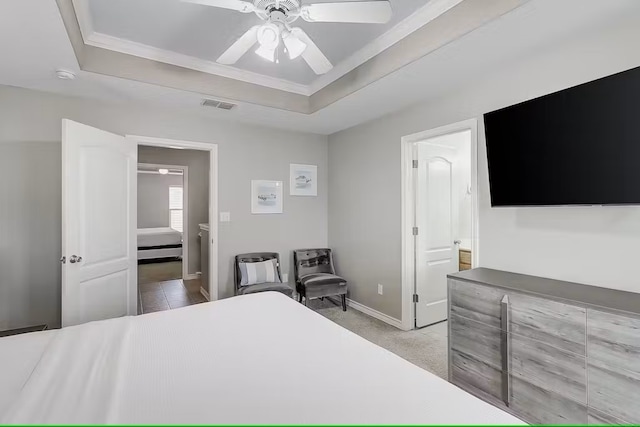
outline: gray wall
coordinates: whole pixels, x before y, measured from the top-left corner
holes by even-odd
[[[219,147],[219,210],[231,212],[231,222],[219,224],[219,277],[221,298],[233,295],[232,256],[241,252],[270,250],[280,252],[283,258],[283,270],[292,273],[291,250],[300,247],[327,245],[327,137],[217,120],[178,111],[128,103],[109,103],[62,96],[4,86],[0,86],[0,146],[8,142],[18,146],[29,143],[39,143],[51,151],[41,160],[53,165],[48,168],[31,167],[31,161],[40,155],[36,150],[23,157],[23,164],[32,168],[21,184],[39,188],[35,180],[54,187],[46,190],[37,190],[37,197],[13,197],[27,206],[32,206],[34,219],[23,225],[20,215],[0,214],[1,230],[13,230],[21,226],[26,234],[31,224],[44,224],[42,233],[51,243],[35,247],[29,243],[29,250],[13,256],[7,248],[22,244],[25,238],[21,233],[8,239],[2,233],[2,268],[0,272],[1,302],[0,325],[12,327],[43,320],[57,326],[60,318],[60,269],[58,263],[60,252],[60,156],[61,120],[66,118],[122,135],[128,134],[216,143]],[[287,195],[289,163],[306,163],[318,165],[318,198],[284,196],[284,215],[250,215],[250,179],[284,180]],[[29,270],[37,264],[43,269],[37,281]],[[2,159],[8,164],[18,164],[20,157],[6,158],[3,154]],[[2,210],[10,200],[2,197]],[[20,175],[13,174],[7,178],[16,181]],[[29,258],[29,267],[23,262]]]
[[[139,146],[138,153],[138,162],[147,163],[188,166],[188,248],[184,248],[188,251],[188,274],[194,274],[200,271],[200,241],[198,237],[199,230],[198,223],[209,223],[209,162],[210,152],[194,150],[179,150],[159,147]]]
[[[549,46],[545,51],[510,64],[503,63],[500,72],[487,76],[477,76],[465,86],[443,97],[330,136],[329,141],[329,244],[334,248],[339,270],[350,282],[350,298],[395,318],[401,319],[401,137],[440,126],[472,118],[479,119],[479,162],[480,246],[479,261],[482,266],[632,291],[640,292],[637,271],[637,256],[640,243],[640,207],[510,208],[492,209],[490,205],[484,131],[482,119],[483,113],[640,65],[640,53],[636,41],[640,39],[640,27],[626,25],[581,39]],[[384,284],[384,297],[377,294],[377,283]]]
[[[137,208],[138,228],[145,228],[166,227],[170,227],[169,191],[169,187],[174,186],[182,186],[183,182],[183,177],[179,175],[165,175],[145,173],[138,173],[137,177],[138,189],[137,193],[138,199]],[[139,158],[141,154],[139,149]]]
[[[7,142],[3,140],[0,144],[0,330],[22,325],[45,323],[58,327],[60,315],[60,295],[61,269],[59,259],[61,255],[61,223],[60,219],[61,205],[61,144],[25,141],[19,142]],[[0,135],[6,129],[3,123],[0,127]]]

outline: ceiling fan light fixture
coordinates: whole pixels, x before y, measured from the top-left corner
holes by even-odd
[[[283,35],[283,39],[288,55],[291,60],[295,59],[301,55],[305,50],[307,48],[307,44],[303,42],[289,32],[285,32]]]
[[[258,41],[262,48],[263,47],[271,50],[275,50],[279,44],[280,38],[280,29],[275,25],[271,23],[268,23],[263,25],[258,29],[257,36]]]
[[[267,47],[261,45],[255,52],[257,55],[271,62],[275,62],[275,48],[271,49]]]

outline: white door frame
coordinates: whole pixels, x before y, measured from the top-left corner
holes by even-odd
[[[219,295],[218,280],[218,242],[217,238],[218,234],[218,145],[214,143],[207,143],[151,137],[132,135],[126,135],[126,138],[130,139],[138,145],[171,148],[179,147],[185,149],[191,149],[203,151],[208,151],[210,155],[209,172],[209,222],[211,239],[209,242],[209,261],[210,271],[215,273],[209,275],[209,297],[210,301],[214,301],[218,299]]]
[[[415,328],[415,305],[412,300],[415,292],[415,254],[413,230],[415,223],[415,183],[413,170],[414,144],[429,139],[445,135],[469,130],[471,134],[471,169],[472,225],[472,267],[474,268],[479,265],[479,220],[478,197],[478,180],[477,119],[474,118],[410,135],[401,138],[401,172],[402,176],[401,193],[402,217],[401,221],[402,249],[402,330],[411,330]]]
[[[149,163],[140,163],[139,161],[138,166],[160,169],[161,168],[180,170],[183,172],[183,215],[182,250],[182,279],[187,280],[197,278],[189,275],[188,268],[188,262],[189,258],[188,254],[188,250],[189,239],[188,234],[189,230],[188,211],[188,166],[180,165],[173,165]]]

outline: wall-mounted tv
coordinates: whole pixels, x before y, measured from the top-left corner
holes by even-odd
[[[640,67],[488,113],[484,115],[491,199],[492,206],[605,205],[640,204]]]

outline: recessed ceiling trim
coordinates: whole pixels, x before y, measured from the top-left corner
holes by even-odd
[[[230,101],[243,102],[295,112],[309,114],[309,97],[219,76],[131,55],[88,45],[84,42],[76,12],[71,0],[56,0],[57,5],[80,69],[84,71],[186,91]]]
[[[85,44],[96,47],[178,66],[192,69],[203,72],[293,93],[307,96],[311,95],[309,87],[305,85],[227,66],[211,61],[162,49],[148,45],[117,37],[95,31],[89,7],[88,0],[72,0],[80,30]]]
[[[419,9],[374,40],[339,63],[328,73],[319,77],[309,85],[309,90],[310,94],[314,94],[358,67],[417,30],[460,3],[465,0],[430,0],[427,4]]]
[[[224,65],[211,61],[162,49],[101,33],[93,32],[84,42],[88,45],[117,52],[136,56],[147,59],[166,63],[207,73],[288,92],[307,96],[311,95],[309,86],[304,85]]]
[[[92,19],[87,0],[72,0],[73,6],[83,39],[86,40],[94,33],[93,21]]]
[[[318,111],[394,72],[431,53],[519,7],[530,0],[467,0],[460,2],[439,15],[428,24],[423,26],[405,37],[390,48],[382,52],[356,68],[353,73],[357,74],[357,79],[348,74],[342,77],[330,85],[315,93],[310,98],[310,111]]]
[[[427,23],[333,82],[311,95],[300,94],[200,71],[187,66],[176,65],[154,59],[148,59],[134,54],[118,52],[112,49],[88,45],[83,38],[77,15],[71,0],[56,0],[81,69],[87,71],[196,93],[232,101],[250,103],[310,115],[346,97],[403,67],[425,56],[514,9],[529,0],[461,0]],[[431,0],[443,10],[457,0]],[[79,4],[86,0],[74,0]]]
[[[342,77],[402,39],[464,0],[429,0],[427,4],[363,47],[333,67],[328,73],[318,77],[315,81],[308,85],[301,84],[287,80],[268,76],[217,63],[217,62],[194,57],[97,32],[94,29],[88,0],[72,0],[78,22],[85,44],[126,54],[163,62],[204,72],[306,96],[310,96]]]
[[[245,82],[174,65],[84,44],[82,50],[82,60],[80,64],[82,70],[181,90],[237,102],[244,102],[307,114],[309,114],[309,97],[263,86]]]

